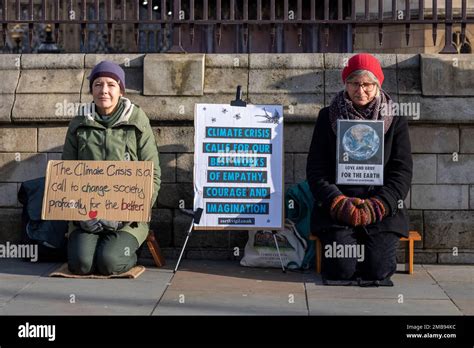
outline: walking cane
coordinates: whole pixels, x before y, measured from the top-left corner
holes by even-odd
[[[203,209],[199,207],[196,211],[192,212],[188,211],[184,209],[180,209],[183,213],[189,216],[193,216],[193,219],[188,230],[187,236],[179,257],[178,261],[174,270],[175,274],[178,268],[182,257],[186,246],[192,232],[194,225],[195,224],[199,224],[202,215]]]

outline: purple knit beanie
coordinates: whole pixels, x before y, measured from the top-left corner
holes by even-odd
[[[95,65],[91,73],[88,78],[89,80],[90,91],[92,94],[92,85],[94,80],[99,77],[108,77],[112,78],[118,82],[121,90],[124,95],[125,91],[125,74],[122,68],[118,65],[110,61],[103,61]]]

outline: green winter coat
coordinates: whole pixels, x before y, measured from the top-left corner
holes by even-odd
[[[119,103],[123,104],[118,108],[121,113],[112,124],[103,125],[95,119],[99,116],[91,112],[93,104],[89,104],[80,109],[77,116],[72,119],[69,125],[66,137],[62,156],[63,160],[101,160],[120,161],[126,160],[137,161],[153,161],[154,167],[154,182],[152,200],[152,207],[156,200],[160,189],[161,177],[161,170],[159,164],[159,157],[156,142],[147,116],[140,107],[131,103],[129,99],[121,97]],[[122,230],[130,233],[135,236],[140,245],[145,241],[149,228],[148,223],[140,222],[138,223],[126,223]],[[71,222],[69,232],[74,228]]]

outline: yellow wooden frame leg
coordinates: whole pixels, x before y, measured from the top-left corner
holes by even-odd
[[[409,254],[408,259],[409,264],[408,267],[408,272],[409,274],[413,274],[414,272],[414,240],[412,239],[410,239],[408,243]]]
[[[153,232],[151,231],[150,231],[146,240],[146,243],[154,260],[156,267],[163,267],[165,264],[165,259],[162,254],[160,249]]]

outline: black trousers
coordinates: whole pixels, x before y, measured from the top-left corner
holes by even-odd
[[[365,280],[384,280],[389,279],[396,272],[396,253],[400,236],[392,232],[381,232],[369,235],[364,227],[356,227],[354,228],[325,230],[319,237],[323,247],[322,258],[322,277],[329,280],[354,280],[358,278]]]

